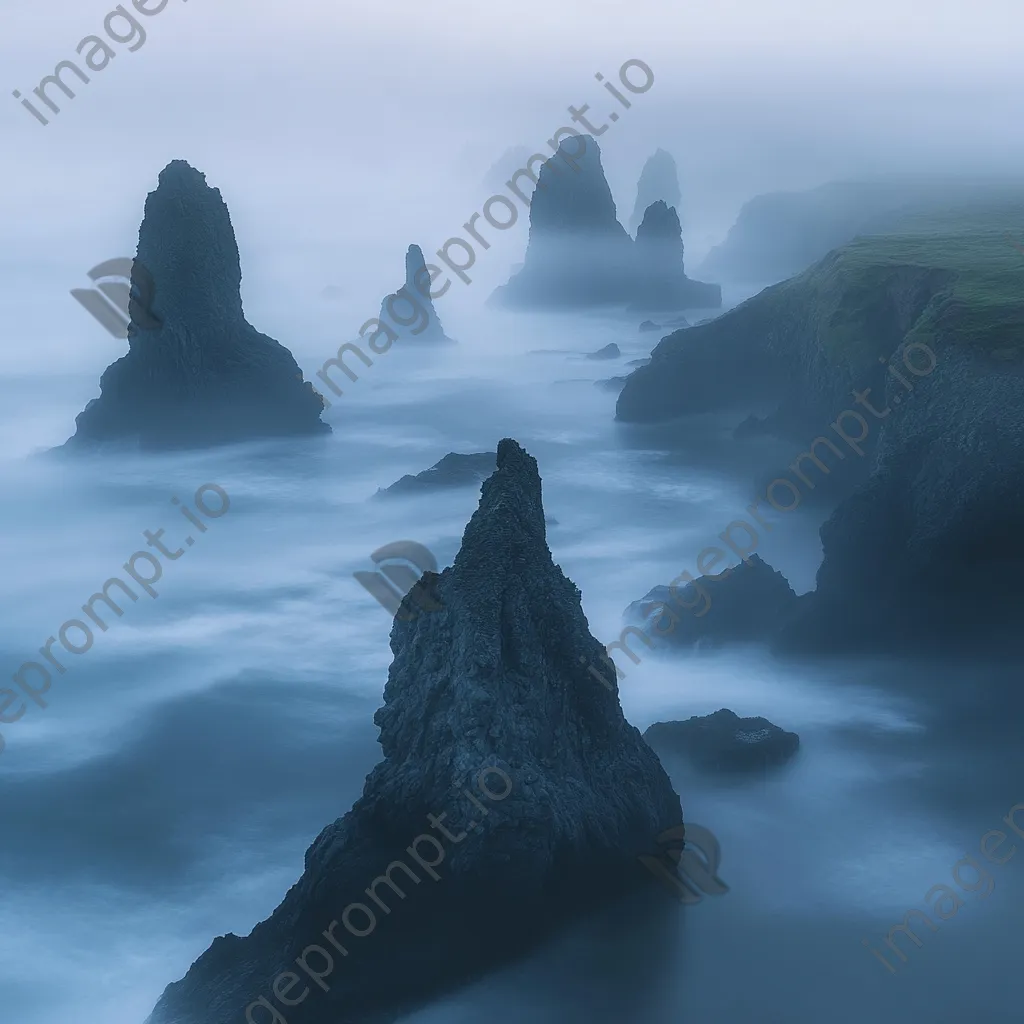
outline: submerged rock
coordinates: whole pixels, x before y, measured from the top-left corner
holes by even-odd
[[[453,340],[446,336],[430,297],[431,284],[422,251],[418,245],[409,245],[405,260],[405,282],[396,292],[386,296],[381,305],[379,320],[391,327],[395,336],[392,340],[403,339],[433,342],[449,342]]]
[[[405,475],[388,487],[377,491],[376,497],[412,494],[430,490],[479,484],[495,470],[496,454],[492,453],[449,453],[433,466],[415,475]]]
[[[100,396],[90,401],[76,419],[76,433],[63,447],[74,450],[107,442],[127,443],[146,449],[200,447],[257,438],[330,433],[330,427],[320,420],[324,400],[303,377],[300,368],[287,348],[256,330],[245,320],[241,298],[241,272],[237,243],[227,207],[218,189],[208,186],[204,175],[179,159],[160,172],[158,186],[147,198],[132,277],[128,353],[109,366],[100,377]],[[142,309],[147,276],[153,284]]]
[[[666,150],[658,149],[645,163],[639,179],[636,200],[629,224],[629,232],[635,236],[646,210],[654,203],[662,201],[669,207],[679,209],[681,201],[677,167],[673,157]]]
[[[676,316],[659,324],[651,320],[645,320],[640,324],[639,329],[641,333],[657,331],[668,331],[673,332],[683,328],[687,328],[691,326],[688,320],[682,316]]]
[[[658,586],[625,610],[626,621],[642,626],[649,635],[662,639],[670,646],[687,647],[732,643],[771,641],[782,627],[797,613],[800,601],[784,576],[755,554],[717,576],[702,576],[681,586]]]
[[[161,998],[148,1024],[240,1024],[249,1008],[258,1024],[278,1013],[290,1024],[325,1024],[383,1019],[535,945],[548,932],[580,911],[649,881],[637,857],[657,848],[657,836],[682,822],[680,803],[657,757],[623,715],[615,686],[596,686],[589,669],[598,664],[613,678],[604,646],[590,634],[578,590],[553,562],[546,541],[540,478],[535,460],[509,438],[498,443],[496,472],[487,480],[453,565],[423,581],[442,605],[435,613],[395,622],[391,635],[392,661],[382,707],[376,715],[383,755],[352,810],[322,831],[307,853],[304,873],[274,913],[247,937],[221,936]],[[294,1010],[277,995],[294,998],[307,991]],[[415,587],[402,604],[417,601]]]
[[[716,772],[741,772],[758,771],[785,763],[795,755],[799,747],[799,735],[784,730],[762,717],[741,718],[729,709],[722,709],[710,715],[692,717],[684,721],[654,723],[644,732],[644,737],[653,748],[663,754],[678,754],[684,756],[699,770]]]

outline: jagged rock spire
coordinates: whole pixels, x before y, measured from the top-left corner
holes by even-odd
[[[324,401],[303,378],[301,370],[288,349],[248,325],[242,312],[240,256],[227,207],[218,189],[208,186],[204,175],[182,160],[174,160],[159,175],[158,186],[147,198],[132,277],[128,354],[109,366],[100,379],[100,397],[91,401],[76,419],[76,433],[65,447],[76,448],[106,442],[134,443],[144,448],[198,447],[253,438],[330,432],[320,418]]]
[[[523,269],[492,296],[497,303],[514,306],[561,306],[610,304],[627,301],[632,291],[632,239],[617,219],[614,200],[603,170],[599,145],[589,134],[563,140],[556,154],[542,165],[531,204],[529,240]]]
[[[386,297],[381,304],[380,320],[384,323],[400,338],[416,341],[445,342],[452,340],[446,336],[429,294],[431,287],[422,250],[417,244],[411,244],[407,251],[405,261],[405,280],[403,286]]]
[[[645,163],[639,179],[636,200],[629,224],[629,231],[635,235],[646,211],[653,202],[662,201],[669,207],[675,207],[678,211],[681,201],[681,194],[676,163],[670,153],[659,148]]]
[[[603,646],[589,633],[579,591],[554,563],[546,543],[541,482],[536,461],[513,440],[505,438],[497,447],[497,468],[485,483],[454,564],[416,585],[429,589],[436,611],[396,618],[390,640],[394,656],[377,722],[384,758],[367,778],[363,794],[348,814],[323,830],[306,855],[306,871],[272,916],[245,938],[230,935],[216,941],[182,981],[168,988],[148,1024],[236,1024],[257,997],[270,1001],[275,976],[295,969],[295,960],[356,902],[368,905],[371,885],[387,868],[406,891],[400,900],[381,884],[378,894],[389,898],[388,917],[373,939],[353,938],[339,925],[333,930],[346,946],[345,960],[335,953],[328,991],[314,990],[298,1014],[284,1013],[289,1024],[328,1024],[339,1020],[376,1019],[528,948],[553,926],[633,884],[648,884],[637,857],[657,849],[657,836],[681,823],[680,801],[655,754],[623,716],[615,686],[603,687],[588,670],[594,664],[614,680]],[[418,833],[428,833],[427,816],[443,814],[455,838],[443,853],[444,885],[411,883],[394,862],[414,863],[407,852]],[[501,803],[473,807],[464,795],[483,771],[493,772]],[[421,608],[415,588],[404,601]]]

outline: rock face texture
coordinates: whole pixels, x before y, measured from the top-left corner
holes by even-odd
[[[492,453],[449,453],[431,468],[414,475],[405,475],[393,484],[377,492],[377,497],[415,494],[433,490],[479,484],[494,471],[496,455]]]
[[[1024,537],[1018,527],[1024,504],[1024,259],[1005,238],[1005,225],[1024,218],[1024,196],[1015,203],[951,210],[914,233],[857,240],[798,277],[771,287],[716,321],[662,339],[650,364],[632,373],[618,399],[617,414],[621,419],[651,421],[696,412],[776,406],[766,421],[746,422],[743,433],[768,425],[802,438],[787,476],[797,495],[866,466],[871,473],[821,527],[823,558],[814,593],[800,598],[796,616],[782,626],[775,649],[788,652],[845,653],[872,649],[912,653],[1021,647],[1019,620],[1024,610]]]
[[[551,307],[605,305],[627,302],[631,294],[633,271],[633,241],[617,219],[615,204],[602,167],[600,149],[594,138],[586,135],[564,140],[556,154],[542,165],[530,209],[530,230],[524,268],[491,296],[496,303],[509,306]]]
[[[604,648],[589,632],[578,590],[553,562],[547,545],[537,462],[508,438],[498,444],[496,472],[486,481],[453,566],[423,581],[440,599],[442,610],[392,626],[393,659],[377,722],[384,757],[367,779],[363,795],[346,815],[323,830],[307,853],[305,871],[273,915],[245,938],[229,935],[216,940],[183,980],[167,988],[148,1024],[238,1024],[260,997],[289,1024],[345,1024],[382,1019],[528,946],[576,910],[631,886],[648,884],[637,858],[655,847],[658,834],[681,823],[681,805],[657,757],[623,716],[616,689],[597,684],[587,667],[598,665],[614,680]],[[315,985],[295,964],[312,943],[330,949],[325,931],[343,945],[323,986]],[[274,978],[298,970],[300,981],[293,991],[286,976],[279,987],[294,1000],[308,982],[308,998],[288,1009],[274,997]],[[455,838],[434,848],[421,833],[449,838],[427,820],[430,814]],[[434,881],[408,851],[418,841],[423,860],[436,866]],[[368,916],[354,902],[376,911],[376,934],[366,935]],[[250,1021],[274,1020],[266,1006],[256,1005]],[[394,864],[400,859],[421,875],[414,883]],[[314,951],[306,959],[322,974],[327,961]],[[380,877],[389,868],[401,898]],[[369,890],[389,907],[385,915]],[[481,808],[463,795],[471,789]],[[481,797],[482,786],[500,797]]]
[[[698,308],[719,308],[722,303],[721,287],[689,280],[684,273],[684,249],[680,224],[676,210],[660,199],[647,208],[636,234],[635,252],[636,274],[632,307],[653,311]]]
[[[157,189],[147,197],[132,280],[131,322],[128,330],[129,352],[102,373],[99,398],[91,400],[76,420],[76,432],[64,448],[82,448],[105,442],[120,442],[147,448],[199,447],[256,438],[329,433],[331,428],[320,420],[324,404],[287,349],[248,324],[243,315],[239,253],[228,211],[219,191],[207,185],[204,175],[183,161],[173,161],[160,174]],[[147,310],[141,309],[142,267],[146,268],[155,288]]]
[[[635,236],[647,209],[653,204],[660,201],[671,207],[679,209],[681,201],[677,167],[673,157],[666,150],[658,149],[646,162],[642,170],[638,184],[636,200],[629,224],[629,232]]]
[[[389,325],[397,336],[402,339],[430,342],[449,342],[453,340],[446,336],[429,294],[431,287],[422,251],[418,245],[413,244],[408,247],[405,261],[406,271],[404,284],[396,292],[388,295],[381,304],[380,320]]]
[[[644,733],[645,739],[656,749],[665,754],[678,754],[684,756],[698,769],[711,772],[736,773],[758,771],[785,763],[797,753],[799,746],[799,735],[784,730],[762,717],[741,718],[729,709],[722,709],[710,715],[693,717],[684,721],[654,723]]]
[[[642,626],[651,637],[663,638],[668,645],[678,647],[717,646],[729,643],[770,641],[797,612],[799,600],[784,576],[755,554],[719,578],[703,576],[681,587],[656,586],[642,599],[630,605],[624,614],[628,622]]]
[[[838,506],[820,530],[823,557],[813,596],[803,613],[784,628],[775,647],[782,652],[846,653],[862,651],[866,645],[883,650],[913,653],[923,650],[1021,650],[1020,622],[1024,609],[1024,538],[1020,526],[1024,510],[1024,350],[997,355],[978,347],[935,344],[936,366],[926,379],[918,380],[903,366],[903,375],[917,386],[912,394],[892,378],[878,407],[892,410],[882,426],[870,480]],[[1018,338],[1024,338],[1024,303],[1016,313]],[[911,361],[920,368],[929,365],[914,351]]]
[[[868,240],[836,251],[805,274],[769,288],[713,321],[675,332],[662,339],[653,351],[651,363],[633,373],[618,400],[616,418],[628,422],[657,422],[693,413],[771,406],[783,410],[785,420],[821,432],[851,400],[852,389],[881,388],[887,373],[878,359],[890,356],[911,329],[937,315],[957,276],[952,270],[908,257],[892,259]]]

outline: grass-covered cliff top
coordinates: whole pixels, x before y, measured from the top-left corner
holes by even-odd
[[[998,359],[1024,359],[1024,254],[1013,242],[1024,248],[1024,198],[1018,203],[967,206],[943,212],[909,216],[899,224],[899,233],[861,237],[835,251],[810,270],[778,286],[779,298],[816,295],[827,312],[818,339],[832,360],[855,364],[875,356],[875,327],[884,320],[891,321],[893,305],[907,302],[916,289],[937,293],[914,327],[911,337],[930,343],[979,345]]]
[[[1013,243],[1024,245],[1024,184],[1014,202],[1003,195],[938,211],[901,216],[893,232],[862,236],[834,250],[799,276],[769,287],[715,320],[665,336],[653,351],[651,362],[631,373],[617,401],[616,416],[622,421],[653,422],[693,412],[711,411],[731,403],[766,401],[788,394],[788,401],[809,408],[831,390],[846,390],[852,381],[868,380],[905,339],[921,341],[937,350],[950,345],[973,347],[1014,372],[1024,372],[1024,254]],[[791,392],[807,392],[801,400]]]

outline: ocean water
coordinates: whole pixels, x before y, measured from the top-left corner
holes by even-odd
[[[3,578],[0,657],[17,674],[101,586],[148,546],[143,532],[165,529],[161,577],[105,623],[81,655],[54,649],[63,670],[17,722],[2,725],[0,880],[0,1018],[21,1023],[141,1024],[166,984],[180,977],[217,934],[247,932],[270,913],[301,871],[304,852],[321,827],[348,810],[379,754],[373,722],[390,662],[388,615],[353,577],[386,542],[413,539],[449,565],[478,496],[474,487],[379,503],[375,491],[453,451],[493,451],[500,437],[516,437],[539,461],[553,557],[580,588],[592,632],[606,643],[618,637],[624,606],[683,571],[758,494],[757,479],[796,454],[785,442],[732,443],[728,418],[703,418],[682,428],[631,428],[614,422],[615,393],[594,383],[626,372],[659,338],[637,332],[636,320],[609,316],[516,316],[480,310],[450,316],[440,312],[458,346],[423,352],[403,342],[375,360],[331,407],[332,438],[147,456],[124,453],[66,460],[36,454],[67,438],[103,367],[124,347],[90,325],[96,344],[57,364],[45,345],[8,361],[0,385]],[[534,954],[407,1018],[410,1024],[461,1024],[475,1021],[812,1024],[863,1021],[1012,1019],[1020,1004],[1014,971],[1020,949],[1024,854],[990,870],[995,885],[988,897],[956,886],[951,871],[1024,795],[1013,672],[996,666],[884,660],[781,663],[754,649],[686,657],[642,650],[641,664],[622,661],[621,704],[636,726],[729,708],[767,718],[802,735],[799,758],[779,772],[743,781],[712,781],[667,758],[687,818],[711,829],[720,840],[726,893],[685,907],[653,883],[648,897],[604,908]],[[777,514],[757,550],[802,592],[813,587],[824,506]],[[953,886],[966,905],[910,951],[893,975],[860,942],[882,947],[886,931],[940,882]],[[288,343],[310,377],[338,344],[340,325],[366,319],[343,302],[305,311]],[[182,513],[206,484],[223,490],[230,505],[202,531]],[[611,341],[622,347],[619,360],[584,358]],[[217,511],[216,489],[198,495]]]

